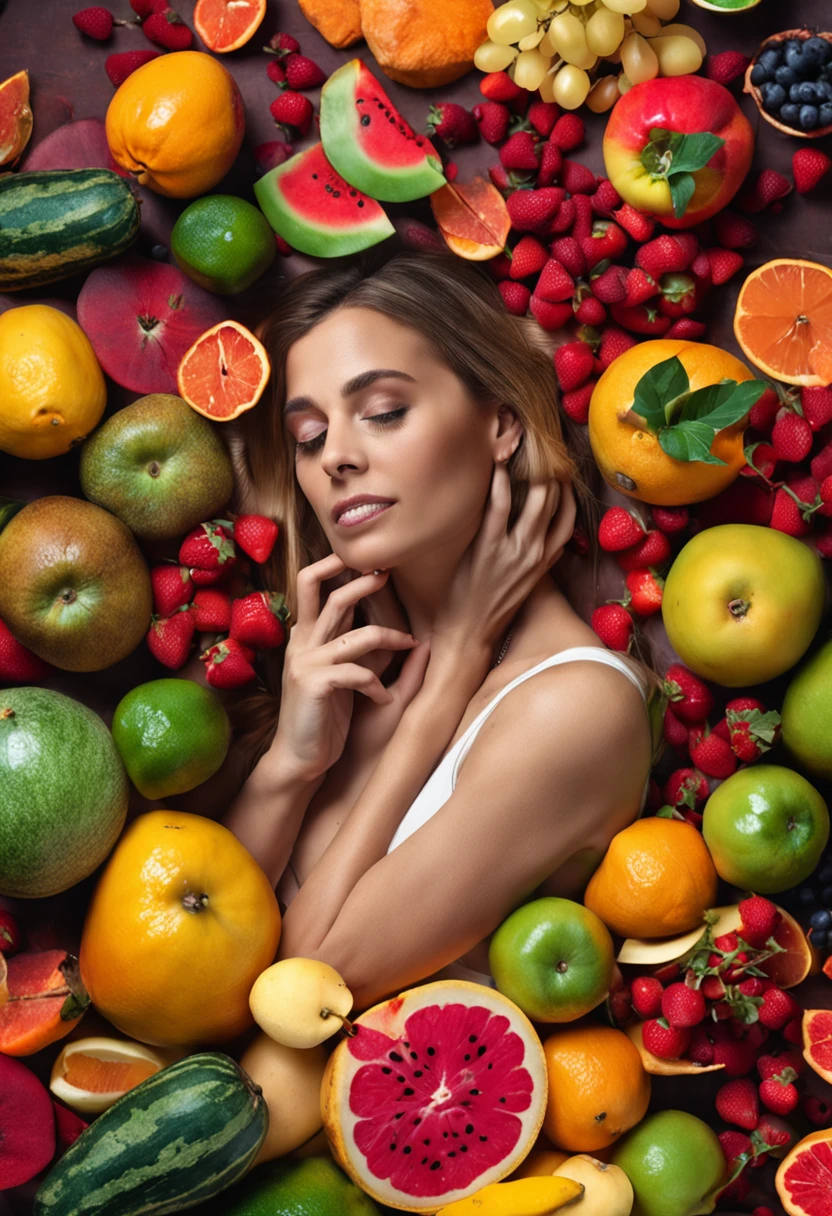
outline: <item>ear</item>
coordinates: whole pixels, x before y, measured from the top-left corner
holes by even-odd
[[[497,424],[493,447],[494,459],[501,462],[506,462],[518,447],[524,435],[523,425],[512,408],[506,404],[501,404],[498,409],[497,416]]]

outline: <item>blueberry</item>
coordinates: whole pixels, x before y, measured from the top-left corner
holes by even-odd
[[[823,931],[813,930],[811,937],[812,944],[819,950],[825,953],[829,944],[829,936],[827,931]]]
[[[825,860],[823,864],[817,869],[816,877],[819,882],[824,885],[832,883],[832,862]]]
[[[151,257],[157,261],[166,261],[168,257],[168,247],[162,244],[155,244],[151,250]]]
[[[828,63],[832,55],[832,45],[825,39],[818,37],[811,37],[803,43],[803,55],[808,62],[819,66]]]
[[[803,105],[800,110],[799,122],[801,130],[808,131],[816,129],[819,124],[819,111],[817,106],[811,105]]]
[[[822,888],[820,892],[820,899],[825,906],[832,908],[832,885],[827,885]]]
[[[832,125],[832,102],[826,102],[820,106],[819,113],[819,125],[823,127]]]
[[[800,106],[794,103],[787,103],[781,107],[780,114],[780,120],[784,125],[797,128],[799,123]]]
[[[787,95],[785,90],[781,85],[774,83],[767,83],[761,87],[761,94],[764,106],[767,111],[771,113],[776,112],[786,100]]]
[[[810,82],[804,82],[798,85],[797,92],[797,102],[808,105],[816,105],[818,101],[815,84]]]
[[[798,83],[796,74],[788,65],[783,65],[776,69],[775,75],[775,79],[777,83],[787,88],[794,84]]]
[[[802,50],[803,42],[800,38],[792,38],[785,41],[782,45],[784,55],[787,50],[798,51]]]
[[[799,104],[800,102],[799,94],[800,84],[798,83],[789,87],[788,95],[791,102]]]
[[[815,890],[811,887],[801,887],[798,894],[799,903],[804,907],[810,907],[814,905],[815,901]]]
[[[781,65],[783,61],[780,50],[771,49],[763,51],[758,60],[758,64],[764,67],[767,73],[773,74],[777,67]]]
[[[800,78],[804,78],[813,74],[815,70],[814,66],[807,63],[804,59],[801,50],[794,52],[789,52],[786,57],[786,62],[796,73]]]
[[[828,930],[832,924],[832,913],[826,909],[818,909],[810,916],[810,924],[814,929],[823,930]]]
[[[759,62],[753,66],[750,78],[752,84],[758,86],[769,80],[770,76],[769,69]]]
[[[821,102],[832,101],[832,82],[824,80],[820,80],[815,83],[815,89],[818,101]]]

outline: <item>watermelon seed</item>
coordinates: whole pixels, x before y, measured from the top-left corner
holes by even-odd
[[[431,1141],[430,1142],[430,1138],[425,1138],[422,1143],[426,1145],[427,1146],[429,1146]]]
[[[400,1083],[404,1083],[406,1081],[406,1077],[402,1075],[398,1075],[396,1080]]]
[[[476,1088],[472,1088],[474,1089],[469,1090],[469,1094],[476,1096],[480,1094],[480,1090]]]
[[[403,1092],[403,1096],[412,1096],[416,1090],[410,1087],[406,1087]]]
[[[384,1066],[382,1066],[381,1070],[384,1075],[389,1075],[392,1073],[392,1069],[388,1067]]]
[[[457,1154],[453,1151],[450,1151],[448,1154],[448,1156],[449,1158],[457,1156],[455,1155]]]
[[[403,1154],[405,1155],[409,1155],[410,1154],[412,1150],[410,1146],[405,1146],[403,1150]]]
[[[430,1046],[427,1049],[427,1054],[431,1056],[435,1054],[435,1048],[434,1048]]]
[[[441,1161],[436,1160],[431,1164],[430,1169],[433,1170],[440,1168],[441,1163],[439,1162]]]
[[[363,208],[365,204],[364,205],[364,200],[358,200],[357,206],[360,208]]]
[[[394,1051],[389,1052],[389,1058],[397,1062],[403,1062],[403,1057],[398,1053]]]
[[[423,1157],[421,1164],[424,1165],[426,1164],[428,1159],[427,1157]]]
[[[369,115],[365,114],[361,118],[361,125],[365,126],[365,127],[370,125],[371,119]]]
[[[480,1141],[483,1142],[487,1141],[488,1138],[487,1135],[480,1135],[479,1138]]]
[[[468,1151],[468,1146],[467,1146],[463,1144],[463,1145],[460,1146],[460,1152],[465,1153]]]

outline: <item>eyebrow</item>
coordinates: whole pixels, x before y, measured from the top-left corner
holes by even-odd
[[[343,384],[341,388],[341,398],[346,398],[365,389],[378,380],[388,378],[398,379],[414,383],[416,378],[402,371],[394,369],[371,369],[357,375]],[[289,400],[284,407],[283,413],[284,419],[292,413],[315,407],[313,399],[307,396],[298,396]]]

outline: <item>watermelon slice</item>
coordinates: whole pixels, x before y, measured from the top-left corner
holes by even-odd
[[[321,257],[334,257],[352,253],[370,247],[391,235],[395,230],[379,203],[348,184],[333,168],[324,153],[322,144],[318,143],[272,169],[255,183],[254,190],[257,201],[273,229],[298,251]]]
[[[351,184],[376,199],[399,202],[425,197],[445,184],[440,157],[427,137],[414,131],[395,108],[383,88],[360,59],[354,58],[333,73],[322,88],[320,102],[320,135],[327,157],[338,172]]]

